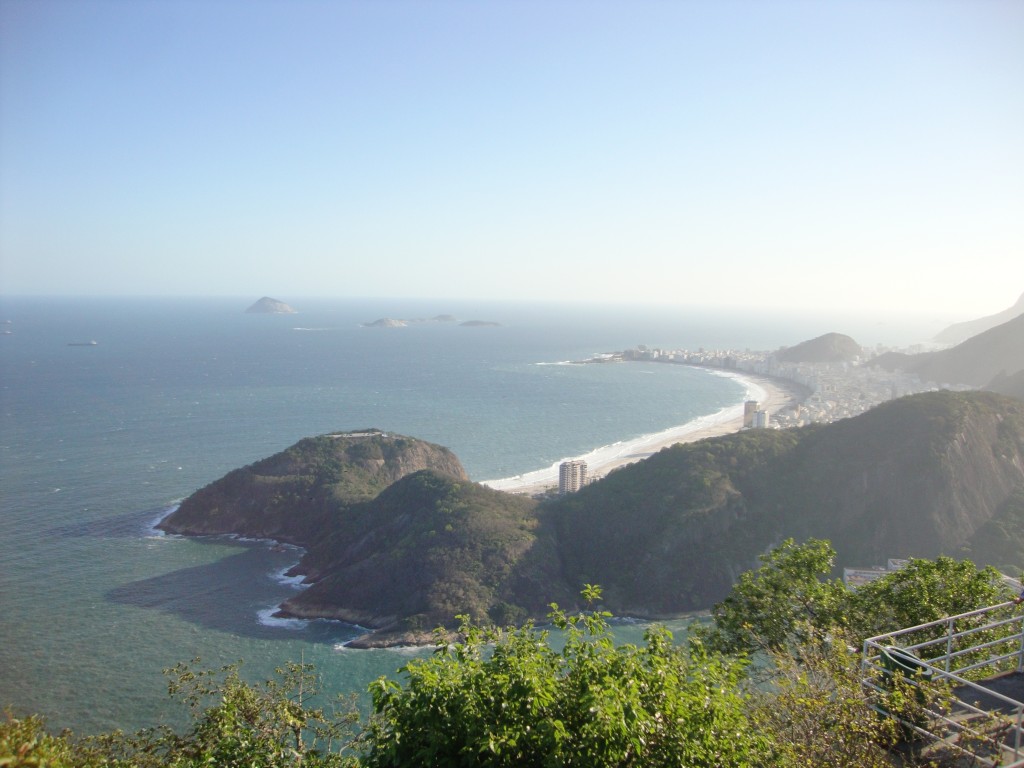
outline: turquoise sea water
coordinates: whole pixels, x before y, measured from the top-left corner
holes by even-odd
[[[838,329],[866,344],[916,342],[942,327],[926,319],[913,323],[851,318],[764,317],[632,308],[387,301],[293,300],[301,314],[285,316],[246,315],[247,299],[65,299],[5,298],[0,300],[0,413],[0,704],[45,714],[52,725],[87,733],[175,720],[160,669],[199,656],[208,667],[245,659],[245,675],[259,680],[288,659],[314,662],[331,691],[361,691],[379,674],[392,674],[413,651],[351,651],[340,646],[357,631],[338,622],[267,622],[268,611],[296,588],[279,577],[298,557],[260,543],[159,537],[150,528],[176,501],[231,469],[281,450],[306,435],[373,426],[439,443],[453,449],[475,481],[521,474],[610,443],[676,426],[741,400],[744,388],[734,381],[685,367],[650,364],[563,366],[550,364],[634,346],[773,349]],[[427,323],[392,329],[360,327],[380,317],[417,318],[442,314],[501,323],[499,327],[463,327],[449,323]],[[626,626],[622,637],[635,640],[643,629]]]

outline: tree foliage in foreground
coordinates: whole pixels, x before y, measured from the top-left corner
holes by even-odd
[[[372,688],[374,713],[367,736],[366,765],[375,768],[421,765],[474,766],[749,766],[763,764],[768,742],[749,725],[741,685],[744,662],[708,652],[699,641],[682,648],[673,644],[671,634],[664,628],[648,630],[644,647],[614,644],[604,611],[569,616],[552,605],[551,621],[567,638],[560,653],[550,646],[548,633],[528,625],[520,630],[486,630],[464,622],[462,641],[450,646],[440,637],[437,654],[405,665],[405,685],[381,677]],[[600,590],[589,586],[583,595],[590,600],[597,598]]]
[[[879,715],[860,682],[857,642],[864,637],[999,602],[1006,597],[993,571],[944,558],[911,561],[905,568],[855,591],[825,578],[835,557],[828,542],[812,540],[800,545],[788,541],[764,558],[761,569],[742,576],[728,599],[715,608],[713,627],[676,646],[666,628],[650,628],[642,645],[615,646],[605,611],[567,615],[554,606],[550,619],[565,641],[559,651],[550,634],[529,624],[517,630],[478,626],[463,618],[461,641],[452,643],[439,631],[435,655],[406,664],[401,682],[380,678],[371,687],[373,716],[357,736],[355,710],[343,700],[335,708],[310,706],[319,692],[310,665],[290,664],[273,680],[254,685],[240,679],[237,665],[200,673],[183,664],[168,671],[170,692],[190,707],[193,724],[182,734],[163,727],[129,735],[113,733],[76,741],[68,734],[49,736],[38,717],[0,720],[0,767],[245,766],[250,768],[440,766],[688,766],[692,768],[884,767],[895,764],[889,749],[901,735],[894,722]],[[912,718],[920,709],[919,694],[896,681],[882,708]],[[584,599],[598,600],[601,590],[587,586]],[[745,661],[751,651],[761,652],[757,666]],[[904,755],[902,766],[914,765],[913,756]]]
[[[291,663],[277,670],[277,678],[255,685],[241,680],[237,663],[218,670],[195,671],[190,665],[180,664],[164,672],[169,678],[169,692],[190,707],[193,725],[183,734],[166,727],[150,728],[129,735],[119,731],[75,741],[68,731],[58,736],[47,735],[41,717],[16,718],[8,711],[0,725],[0,768],[139,768],[216,766],[226,768],[274,768],[305,765],[309,768],[346,768],[359,765],[356,758],[342,754],[352,739],[357,715],[350,700],[340,699],[323,708],[309,705],[321,694],[311,665]]]
[[[841,581],[824,578],[833,570],[835,552],[828,541],[811,539],[799,545],[790,538],[761,558],[761,568],[742,574],[727,598],[713,608],[714,627],[710,633],[713,646],[726,653],[749,653],[759,651],[777,651],[791,644],[803,644],[816,635],[839,635],[856,644],[869,637],[923,624],[1007,600],[1010,596],[997,571],[990,567],[980,569],[972,562],[939,557],[934,560],[911,559],[905,566],[855,590],[845,586]]]

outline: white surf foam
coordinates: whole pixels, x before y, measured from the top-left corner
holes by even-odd
[[[744,405],[740,403],[723,408],[716,412],[699,417],[679,426],[602,446],[582,455],[562,458],[547,467],[511,477],[484,481],[480,483],[497,490],[507,491],[538,485],[557,485],[560,463],[570,460],[585,460],[591,473],[596,473],[627,458],[639,458],[652,452],[655,447],[674,440],[682,440],[701,430],[717,426],[742,417]],[[708,373],[738,381],[745,386],[744,400],[763,400],[768,394],[758,383],[740,374],[729,371],[712,370]]]

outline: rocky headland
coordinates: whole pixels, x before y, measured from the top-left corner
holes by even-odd
[[[990,393],[942,391],[904,397],[837,423],[785,430],[751,430],[664,449],[649,458],[621,468],[576,493],[543,502],[498,491],[469,481],[456,457],[447,449],[411,438],[371,430],[309,438],[272,457],[233,472],[192,495],[159,527],[180,534],[239,534],[295,543],[307,550],[291,573],[303,576],[308,587],[280,606],[280,616],[337,619],[370,628],[360,647],[428,642],[434,626],[454,627],[459,613],[504,625],[543,616],[550,602],[573,607],[582,583],[602,584],[607,607],[621,615],[668,617],[704,610],[723,598],[740,573],[756,565],[758,556],[786,537],[831,539],[843,566],[868,567],[891,558],[961,555],[1003,568],[1017,567],[1024,547],[1024,402]]]

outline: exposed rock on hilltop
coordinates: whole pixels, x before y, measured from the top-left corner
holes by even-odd
[[[957,344],[1024,314],[1024,293],[1012,307],[998,313],[981,318],[952,325],[946,328],[933,338],[937,342],[951,344]]]
[[[1024,369],[1024,314],[973,337],[951,349],[916,355],[889,353],[874,359],[872,363],[888,370],[898,369],[916,374],[925,381],[962,384],[979,387],[985,386],[997,378],[1011,377]]]
[[[314,537],[322,536],[324,524],[333,524],[353,504],[371,499],[397,480],[418,470],[429,469],[463,480],[468,480],[461,463],[449,449],[407,437],[369,430],[362,432],[339,433],[304,439],[282,452],[230,473],[189,496],[176,511],[160,523],[159,527],[167,532],[189,534],[234,534],[280,540],[305,545]]]
[[[289,314],[296,313],[296,310],[287,304],[272,298],[264,296],[246,309],[246,313],[279,314]]]
[[[849,362],[856,359],[862,355],[862,347],[850,337],[839,333],[829,333],[819,337],[803,342],[792,347],[781,350],[774,355],[780,362],[803,363],[818,363]]]

